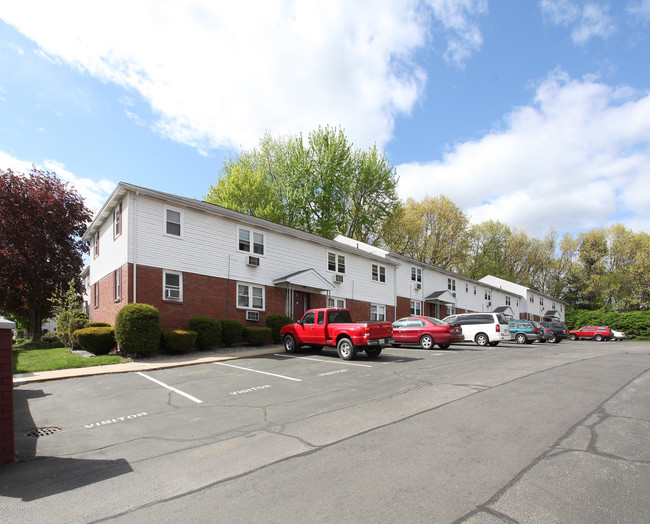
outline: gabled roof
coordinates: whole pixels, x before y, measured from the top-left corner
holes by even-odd
[[[223,207],[203,201],[166,193],[126,183],[120,182],[97,214],[84,234],[83,239],[90,241],[103,223],[110,218],[114,209],[128,192],[153,198],[172,204],[228,219],[257,228],[264,229],[322,245],[331,249],[352,254],[362,254],[366,258],[380,261],[387,265],[400,266],[397,262],[389,260],[377,254],[360,250],[348,245],[307,232]]]
[[[443,303],[452,304],[456,304],[456,299],[450,291],[447,290],[443,290],[432,293],[424,298],[425,302],[438,301]]]
[[[318,273],[314,268],[307,269],[295,272],[280,278],[274,279],[273,283],[276,285],[287,284],[295,285],[325,291],[331,291],[335,289],[334,285],[324,277]]]

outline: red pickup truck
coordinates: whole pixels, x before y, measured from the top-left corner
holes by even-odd
[[[612,332],[608,326],[584,326],[577,330],[571,330],[569,333],[569,338],[574,341],[580,339],[590,339],[598,341],[609,340],[612,336]]]
[[[301,346],[306,345],[318,347],[329,346],[336,347],[339,357],[345,360],[351,360],[355,357],[357,350],[365,351],[369,357],[377,357],[381,352],[384,346],[393,342],[392,331],[392,324],[388,322],[353,323],[349,309],[331,308],[313,309],[306,312],[300,321],[282,327],[283,345],[287,353],[295,353]]]

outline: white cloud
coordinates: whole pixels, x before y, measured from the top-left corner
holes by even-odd
[[[64,183],[67,182],[84,198],[85,204],[94,214],[98,211],[110,195],[116,186],[115,182],[105,179],[97,181],[77,176],[67,170],[63,164],[54,160],[44,160],[42,165],[37,165],[37,167],[56,174]],[[5,152],[0,150],[0,167],[5,170],[10,169],[17,173],[22,173],[26,174],[30,172],[32,168],[32,163],[18,159],[11,155]]]
[[[591,1],[583,2],[572,0],[540,0],[540,7],[542,12],[552,23],[572,28],[572,40],[579,45],[585,44],[591,37],[599,37],[605,39],[613,34],[616,29],[615,21],[609,14],[609,7]]]
[[[628,6],[628,10],[630,14],[643,23],[646,23],[650,21],[650,0],[635,0],[630,2]]]
[[[424,164],[405,164],[398,166],[400,196],[420,199],[426,192],[430,195],[445,194],[470,214],[474,223],[493,218],[523,229],[535,236],[543,236],[551,227],[563,231],[600,227],[617,221],[636,229],[650,230],[650,93],[637,93],[629,87],[612,87],[592,79],[579,81],[571,78],[561,71],[554,71],[538,86],[534,100],[530,105],[516,108],[503,118],[503,128],[494,130],[479,140],[461,143],[445,154],[443,160]]]
[[[433,38],[429,31],[431,16],[441,22],[443,39],[449,39],[446,57],[458,65],[480,47],[482,39],[474,19],[486,11],[486,0],[376,0],[371,3],[342,0],[321,1],[285,0],[218,2],[207,0],[170,2],[117,0],[101,3],[78,0],[44,1],[26,0],[3,4],[0,16],[38,44],[48,59],[66,62],[106,82],[118,84],[143,97],[158,119],[150,125],[162,135],[205,151],[214,148],[254,147],[268,129],[275,134],[308,132],[320,125],[341,125],[354,144],[363,148],[375,143],[381,147],[392,138],[396,117],[409,113],[420,98],[427,79],[424,70],[413,62],[413,54]]]

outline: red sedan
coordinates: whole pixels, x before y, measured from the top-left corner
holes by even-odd
[[[442,321],[432,317],[426,317],[419,316],[415,317],[407,317],[400,319],[393,323],[393,337],[395,342],[391,345],[398,347],[402,344],[418,344],[424,349],[432,349],[436,343],[442,349],[447,349],[453,343],[463,342],[464,338],[460,325],[456,324],[448,324]]]

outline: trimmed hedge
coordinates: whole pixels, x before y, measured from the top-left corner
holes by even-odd
[[[139,356],[155,354],[159,348],[161,337],[161,320],[158,310],[149,304],[132,303],[125,306],[118,312],[115,322],[115,334],[117,342],[122,352]]]
[[[271,329],[272,341],[277,344],[282,342],[282,337],[280,331],[283,326],[291,324],[294,322],[292,318],[286,315],[276,314],[267,316],[265,323],[267,327]]]
[[[205,316],[200,317],[194,317],[189,320],[189,330],[197,332],[196,346],[200,349],[204,349],[216,346],[221,342],[222,330],[221,322],[213,318]]]
[[[621,313],[587,310],[568,310],[566,313],[566,324],[571,330],[580,328],[585,325],[597,325],[608,326],[612,329],[625,332],[628,336],[639,337],[650,337],[650,311],[637,311]]]
[[[195,346],[198,335],[196,331],[176,329],[162,329],[162,347],[164,352],[169,353],[186,353],[192,350]]]
[[[101,327],[90,327],[81,329],[74,331],[73,336],[74,341],[84,350],[96,355],[106,355],[116,346],[115,331],[113,327],[99,326]]]
[[[94,327],[110,327],[112,326],[108,323],[104,322],[88,322],[85,326],[85,328]]]
[[[72,348],[74,343],[72,335],[77,329],[83,329],[88,321],[87,315],[81,310],[65,310],[58,316],[56,327],[56,335],[58,339],[65,347]]]
[[[266,344],[270,340],[271,336],[271,328],[265,327],[245,327],[243,331],[243,337],[249,345],[254,346],[260,346]]]
[[[220,321],[222,330],[221,336],[223,344],[228,347],[232,346],[239,341],[243,333],[244,326],[240,322],[235,320],[226,319]]]

